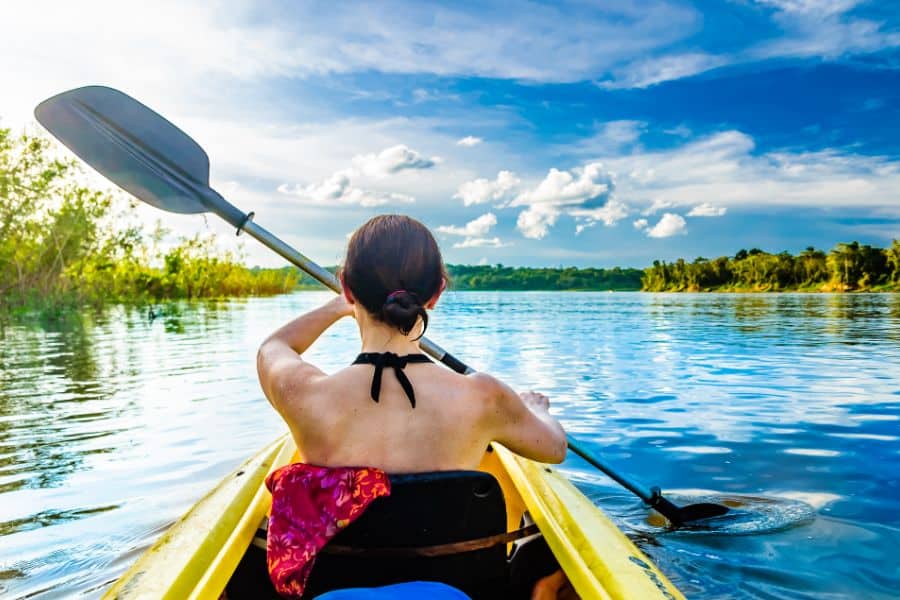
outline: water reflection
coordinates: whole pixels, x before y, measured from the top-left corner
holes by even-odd
[[[455,293],[442,302],[429,330],[433,338],[478,369],[495,373],[520,387],[545,390],[570,432],[634,477],[686,496],[709,493],[790,498],[814,503],[818,515],[809,525],[753,538],[674,536],[648,526],[640,503],[572,456],[563,468],[618,521],[690,597],[889,596],[889,582],[900,580],[893,553],[900,539],[900,369],[900,295],[786,295]],[[94,595],[169,523],[239,461],[279,433],[283,427],[262,397],[255,381],[254,350],[271,330],[330,294],[305,293],[277,298],[155,306],[152,311],[117,308],[56,322],[5,325],[0,331],[0,592],[12,598],[41,593]],[[310,351],[310,359],[329,371],[347,364],[356,353],[354,324],[344,321]]]
[[[97,376],[97,365],[93,356],[94,347],[90,333],[92,325],[90,315],[85,315],[59,322],[51,321],[18,331],[14,337],[12,328],[4,330],[0,355],[0,365],[6,375],[0,381],[0,446],[2,470],[0,474],[0,493],[27,487],[44,488],[60,485],[70,473],[80,468],[84,457],[77,444],[85,436],[92,438],[105,437],[109,432],[84,431],[70,426],[64,421],[79,418],[78,404],[103,398],[103,390]]]

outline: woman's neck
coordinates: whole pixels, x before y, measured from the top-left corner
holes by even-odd
[[[409,336],[404,336],[400,331],[381,322],[376,320],[367,314],[362,315],[356,314],[362,342],[361,352],[391,352],[398,355],[414,354],[421,353],[418,341],[414,339],[420,329],[420,323],[415,327]]]

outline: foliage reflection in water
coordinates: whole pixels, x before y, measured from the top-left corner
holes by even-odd
[[[636,540],[689,597],[892,597],[900,577],[893,550],[900,545],[900,297],[893,295],[719,295],[567,293],[455,293],[442,302],[429,330],[434,339],[478,368],[517,384],[549,393],[567,428],[618,468],[649,484],[661,485],[675,499],[695,500],[702,495],[776,498],[803,526],[776,528],[785,512],[770,511],[769,534],[735,536],[736,531],[668,532],[650,524],[641,504],[571,455],[564,470]],[[161,531],[235,465],[284,429],[261,395],[255,377],[255,349],[264,336],[287,319],[329,297],[325,292],[215,303],[170,305],[157,316],[120,307],[55,322],[7,323],[0,332],[0,590],[4,596],[94,594],[116,577]],[[310,359],[330,371],[347,364],[357,352],[353,323],[344,321],[313,348]],[[738,515],[730,529],[761,524]],[[815,507],[810,521],[792,499]]]

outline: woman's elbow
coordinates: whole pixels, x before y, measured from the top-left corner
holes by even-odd
[[[560,464],[566,459],[568,447],[564,432],[561,437],[557,439],[554,439],[553,444],[550,450],[548,458],[545,462],[552,464]]]
[[[559,464],[563,462],[567,454],[568,447],[564,433],[560,427],[560,430],[544,437],[532,447],[529,458],[536,461],[548,464]]]

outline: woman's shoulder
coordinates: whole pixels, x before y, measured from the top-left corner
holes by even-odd
[[[499,379],[489,374],[480,372],[468,376],[479,391],[488,397],[500,401],[517,400],[519,396],[511,387]]]
[[[495,397],[501,395],[504,385],[502,382],[490,374],[482,372],[477,372],[464,377],[469,381],[475,392],[487,398]]]
[[[446,385],[452,383],[468,397],[478,400],[483,400],[499,394],[503,385],[498,379],[486,373],[480,372],[468,374],[461,374],[437,364],[430,368],[432,372],[430,375],[434,383]]]

